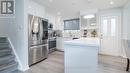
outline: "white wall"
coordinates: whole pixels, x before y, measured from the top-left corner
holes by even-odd
[[[28,5],[28,14],[30,14],[44,18],[49,20],[49,23],[53,23],[55,26],[55,15],[54,15],[47,11],[45,6],[38,3],[32,0],[29,0]]]
[[[25,8],[26,10],[25,0],[14,0],[16,1],[15,4],[16,4],[15,7],[16,12],[15,13],[15,19],[14,17],[13,21],[9,22],[12,23],[8,25],[9,29],[8,27],[8,33],[7,33],[12,43],[14,48],[17,55],[17,59],[18,59],[20,66],[19,64],[19,69],[25,71],[23,70],[27,70],[28,68],[28,48],[27,43],[28,45],[27,40],[27,36],[28,38],[27,33],[27,28],[25,22],[25,16],[26,18],[25,11],[26,11]],[[27,0],[26,1],[27,3]]]
[[[12,21],[13,21],[13,18],[0,18],[0,37],[7,37],[9,35],[7,34],[9,30],[7,29],[11,28],[8,26],[10,26]]]
[[[123,11],[123,16],[122,14],[123,18],[122,16],[123,20],[122,31],[122,39],[126,39],[130,40],[130,1],[124,6]],[[124,57],[126,57],[125,50],[124,46],[122,46],[123,50],[122,50],[124,53]]]
[[[122,25],[123,29],[122,36],[123,34],[122,38],[125,39],[129,39],[130,41],[130,0],[127,5],[126,4],[123,10],[123,27]]]
[[[51,24],[55,25],[55,15],[51,14],[50,12],[46,10],[46,7],[45,9],[45,18],[49,20],[49,23],[53,23]]]
[[[28,5],[28,14],[32,14],[33,15],[45,18],[45,7],[31,0],[29,0]]]

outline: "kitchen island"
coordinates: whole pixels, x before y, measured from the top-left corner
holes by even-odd
[[[65,58],[65,73],[99,73],[97,72],[98,60],[98,50],[100,43],[98,38],[83,38],[79,39],[67,41],[64,41]]]

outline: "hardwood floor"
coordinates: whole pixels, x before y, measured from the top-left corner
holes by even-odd
[[[125,71],[126,69],[126,59],[119,57],[107,56],[103,55],[99,55],[99,63],[98,61],[99,66],[98,67],[99,73],[130,73]]]
[[[49,59],[47,59],[40,63],[33,66],[27,71],[24,73],[64,73],[64,57],[63,52],[55,52],[51,54],[50,54],[48,58]]]
[[[64,57],[63,52],[55,52],[51,54],[50,54],[48,58],[49,59],[47,59],[44,61],[31,67],[28,71],[24,72],[25,73],[64,73]],[[98,65],[99,70],[98,68],[99,72],[97,73],[129,73],[125,71],[126,65],[126,59],[119,57],[107,56],[103,55],[99,55],[99,67]]]

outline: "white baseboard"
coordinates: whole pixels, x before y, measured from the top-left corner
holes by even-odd
[[[119,55],[110,54],[99,52],[100,55],[106,55],[111,56],[115,56],[119,57]],[[127,58],[125,55],[120,55],[120,57]]]
[[[19,66],[19,70],[24,72],[25,71],[26,71],[30,68],[28,67],[22,67],[24,66],[20,67]]]

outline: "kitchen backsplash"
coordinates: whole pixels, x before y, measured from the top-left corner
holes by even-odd
[[[70,38],[74,37],[72,38],[76,37],[80,38],[83,33],[79,30],[66,30],[64,31],[63,32],[63,37],[72,37]]]
[[[63,37],[67,37],[70,38],[68,37],[73,38],[75,37],[78,38],[84,37],[84,30],[67,30],[63,31]],[[86,36],[88,37],[92,37],[92,33],[91,35],[92,30],[90,31],[88,31]],[[98,36],[97,34],[96,37]],[[97,32],[98,34],[98,31]]]

